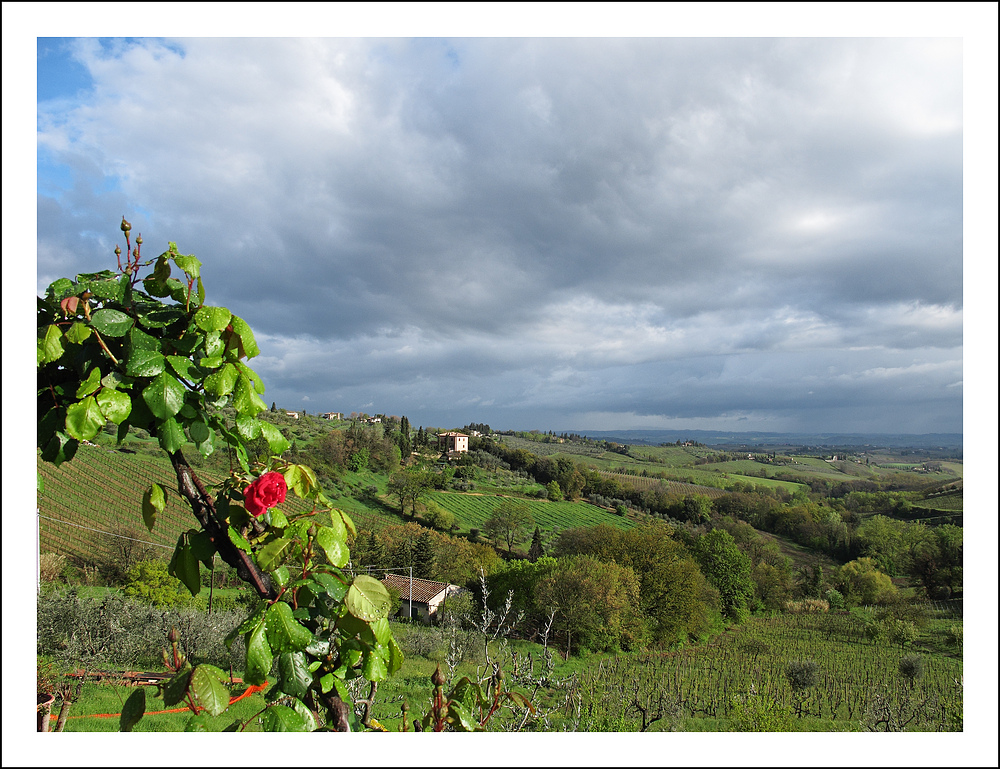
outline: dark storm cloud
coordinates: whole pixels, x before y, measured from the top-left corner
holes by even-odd
[[[245,316],[261,337],[267,397],[290,407],[306,398],[317,409],[420,413],[442,425],[501,419],[509,426],[586,427],[579,419],[730,420],[746,417],[811,429],[855,429],[878,410],[895,432],[962,428],[962,46],[954,40],[868,39],[241,39],[141,40],[110,47],[82,41],[75,50],[94,83],[78,102],[39,103],[39,152],[72,170],[61,192],[39,182],[39,288],[58,275],[106,267],[120,213],[129,213],[154,256],[171,240],[202,258],[210,300]]]

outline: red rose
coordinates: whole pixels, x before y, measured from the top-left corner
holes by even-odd
[[[260,477],[244,490],[244,506],[249,513],[256,517],[263,515],[267,510],[284,501],[287,493],[287,484],[282,474],[278,472],[268,472]]]

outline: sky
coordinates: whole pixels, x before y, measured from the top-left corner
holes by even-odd
[[[958,37],[514,37],[364,35],[338,38],[40,37],[37,43],[37,293],[58,277],[113,267],[122,214],[144,238],[144,256],[155,257],[172,241],[201,260],[208,303],[225,306],[251,323],[263,352],[251,362],[266,384],[264,399],[286,409],[407,415],[412,424],[451,428],[482,421],[499,430],[708,429],[787,432],[963,432],[964,394],[963,40]]]

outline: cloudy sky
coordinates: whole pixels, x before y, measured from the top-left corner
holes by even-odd
[[[225,306],[251,323],[263,353],[253,363],[268,387],[264,399],[289,409],[404,414],[415,424],[454,428],[476,420],[498,428],[567,430],[653,428],[850,432],[961,432],[963,419],[963,43],[960,38],[814,37],[360,37],[336,38],[39,38],[37,44],[37,292],[57,277],[112,267],[123,213],[154,257],[171,241],[202,260],[208,302]]]

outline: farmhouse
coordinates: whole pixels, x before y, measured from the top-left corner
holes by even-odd
[[[469,436],[458,432],[446,432],[437,434],[439,448],[447,455],[449,459],[457,457],[462,453],[468,451]]]
[[[381,580],[385,586],[394,588],[400,595],[402,599],[398,617],[412,617],[428,624],[446,599],[457,594],[463,589],[456,585],[423,579],[413,578],[404,575],[388,574]]]

